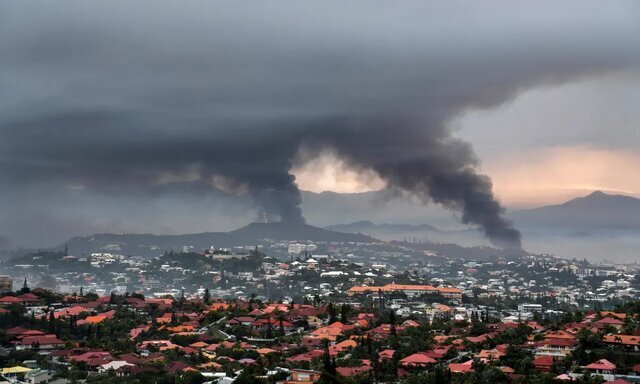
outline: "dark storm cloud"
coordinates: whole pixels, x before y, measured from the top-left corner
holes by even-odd
[[[478,6],[474,1],[437,5],[421,2],[397,4],[365,2],[277,3],[207,3],[169,4],[116,2],[102,5],[79,2],[33,3],[1,3],[0,11],[0,179],[18,200],[6,205],[28,205],[18,191],[39,188],[80,188],[95,194],[115,194],[133,190],[144,193],[165,180],[194,179],[248,193],[267,215],[275,219],[303,222],[299,192],[290,170],[302,147],[311,153],[331,147],[353,167],[373,170],[392,187],[415,195],[425,202],[433,201],[460,212],[462,222],[480,226],[494,245],[520,247],[519,233],[501,217],[502,208],[494,197],[489,178],[476,173],[477,160],[469,145],[451,136],[447,122],[468,108],[490,108],[507,101],[526,88],[637,65],[638,8],[633,2],[621,2],[604,9],[594,2],[530,4],[494,3]]]

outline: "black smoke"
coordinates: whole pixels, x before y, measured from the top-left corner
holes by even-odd
[[[447,6],[420,2],[404,4],[323,2],[322,6],[289,1],[278,5],[257,3],[244,7],[234,3],[177,8],[150,3],[115,2],[107,7],[77,1],[33,6],[21,3],[0,4],[0,84],[6,92],[0,92],[0,182],[3,186],[3,210],[11,213],[2,228],[11,227],[11,215],[19,215],[45,194],[53,207],[57,198],[73,190],[101,196],[149,196],[160,184],[188,182],[251,197],[267,219],[303,223],[300,192],[290,171],[301,151],[318,152],[329,147],[354,168],[374,171],[392,187],[459,212],[463,222],[481,227],[487,237],[498,246],[520,248],[519,233],[502,216],[503,208],[495,198],[489,177],[476,173],[478,161],[469,144],[456,139],[450,129],[451,120],[468,109],[497,107],[530,87],[572,80],[604,71],[628,69],[637,65],[638,51],[633,50],[637,29],[632,1],[620,9],[603,11],[597,4],[557,10],[553,4],[521,7],[498,2],[474,14],[458,3]]]

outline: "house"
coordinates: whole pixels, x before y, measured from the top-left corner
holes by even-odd
[[[315,358],[322,356],[324,354],[323,350],[315,349],[308,352],[301,354],[289,357],[286,361],[293,362],[310,362]]]
[[[146,340],[138,345],[138,350],[144,350],[150,347],[156,349],[160,351],[164,351],[174,349],[179,346],[168,340]]]
[[[541,372],[550,372],[555,362],[556,358],[554,356],[546,355],[542,355],[544,356],[539,356],[534,359],[533,362],[535,369]]]
[[[31,336],[27,336],[15,342],[15,346],[16,350],[38,349],[41,354],[45,354],[50,350],[60,348],[65,346],[65,342],[57,338],[57,336],[52,334],[45,334],[47,335]]]
[[[181,361],[176,361],[166,366],[165,370],[169,373],[174,374],[178,372],[187,371],[198,371],[194,367],[188,364]]]
[[[614,345],[619,345],[631,350],[636,351],[640,351],[640,336],[632,335],[627,335],[616,334],[612,335],[605,335],[603,338],[603,342]]]
[[[274,331],[279,330],[281,325],[285,332],[290,332],[294,328],[292,324],[288,321],[284,320],[283,319],[281,323],[278,319],[272,318],[261,318],[263,319],[258,319],[251,323],[251,327],[256,330],[264,332],[270,329]]]
[[[74,305],[74,306],[63,308],[54,312],[54,318],[68,317],[73,316],[77,316],[84,312],[88,312],[87,308],[84,307],[79,305]]]
[[[20,339],[24,337],[31,336],[41,336],[45,335],[45,333],[41,331],[37,330],[33,330],[20,327],[14,327],[6,330],[5,333],[10,336]]]
[[[17,299],[21,302],[26,305],[31,305],[39,303],[40,299],[39,297],[31,293],[25,293],[25,294],[18,296]]]
[[[84,319],[79,320],[75,323],[78,325],[83,325],[90,324],[94,325],[99,323],[107,319],[108,318],[104,315],[97,315],[93,316],[88,316]]]
[[[543,341],[539,342],[534,353],[538,356],[549,356],[564,357],[570,354],[577,347],[578,341],[574,338],[548,338]]]
[[[142,327],[134,328],[129,331],[129,337],[131,340],[135,340],[138,336],[144,332],[145,332],[149,331],[150,327],[151,326],[144,326]]]
[[[584,369],[596,374],[613,374],[616,369],[616,365],[605,359],[601,359],[584,367]]]
[[[436,360],[422,353],[416,353],[406,357],[400,361],[401,366],[406,367],[412,367],[425,366],[436,363]]]
[[[610,317],[606,317],[604,318],[599,320],[594,323],[595,326],[599,329],[603,329],[607,327],[611,327],[617,329],[615,330],[620,330],[624,327],[625,322],[617,318]]]
[[[490,350],[482,350],[475,356],[483,362],[485,362],[496,361],[500,359],[500,357],[504,356],[504,353],[496,349],[492,349]]]
[[[11,296],[5,296],[1,298],[0,299],[0,305],[5,305],[20,304],[22,303],[21,300],[15,297]]]
[[[453,363],[448,365],[449,370],[453,373],[464,373],[473,371],[473,366],[472,368],[473,360],[469,360],[463,363]]]
[[[462,296],[462,292],[459,288],[438,287],[434,287],[430,285],[417,285],[395,284],[388,284],[383,286],[355,286],[350,288],[346,293],[350,296],[372,293],[380,293],[378,292],[386,293],[399,292],[403,293],[409,297],[419,296],[425,294],[439,294],[448,299],[460,299]]]
[[[109,371],[110,370],[117,371],[122,369],[123,367],[128,366],[133,366],[135,365],[127,362],[128,361],[120,360],[116,360],[102,365],[98,367],[98,372],[105,373]]]
[[[347,377],[355,376],[368,373],[372,370],[372,366],[362,365],[361,366],[349,367],[340,367],[336,368],[336,372],[341,375]]]
[[[293,369],[290,376],[288,380],[282,381],[278,381],[277,384],[309,384],[314,383],[320,379],[321,373],[316,371],[309,370]]]
[[[227,326],[235,326],[239,325],[246,326],[251,326],[252,324],[255,320],[253,317],[245,316],[239,316],[233,318],[226,323]]]
[[[395,353],[395,350],[387,349],[380,352],[379,351],[379,356],[378,354],[380,360],[392,360]]]
[[[100,366],[108,363],[114,360],[113,356],[109,352],[105,351],[91,351],[79,355],[71,356],[67,359],[71,362],[83,363],[91,369],[98,370]]]

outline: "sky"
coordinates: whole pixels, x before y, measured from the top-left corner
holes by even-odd
[[[640,173],[640,108],[640,74],[636,71],[615,71],[577,79],[568,83],[535,87],[526,91],[504,104],[489,110],[470,110],[460,115],[451,125],[458,136],[471,143],[480,160],[480,170],[492,177],[495,192],[503,203],[511,209],[527,208],[557,203],[598,190],[613,194],[621,194],[640,197],[640,178],[634,176]],[[384,187],[384,182],[373,174],[364,174],[351,170],[331,153],[326,153],[295,170],[301,188],[317,192],[328,190],[350,193],[377,190]]]
[[[299,190],[353,192],[385,188],[410,195],[422,204],[435,204],[456,213],[463,223],[479,227],[495,246],[519,246],[519,234],[503,216],[504,209],[547,204],[594,189],[639,195],[640,183],[637,178],[640,139],[637,128],[640,75],[640,4],[634,1],[556,1],[526,2],[497,1],[405,2],[370,1],[278,2],[129,2],[89,3],[82,1],[47,3],[12,1],[0,3],[0,234],[16,244],[50,244],[72,235],[104,231],[166,232],[229,229],[263,214],[275,220],[304,221]]]

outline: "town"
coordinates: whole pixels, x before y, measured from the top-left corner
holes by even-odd
[[[527,254],[517,258],[485,257],[475,260],[447,256],[436,244],[402,242],[372,243],[271,241],[258,245],[229,248],[210,247],[197,252],[186,246],[182,252],[166,252],[151,258],[122,255],[113,250],[75,256],[70,250],[31,252],[3,262],[2,267],[10,276],[0,276],[4,296],[0,298],[2,377],[8,381],[31,383],[106,382],[117,377],[121,382],[212,383],[427,383],[566,382],[587,383],[640,381],[640,276],[635,265],[600,265],[581,260],[565,260],[549,255]]]

